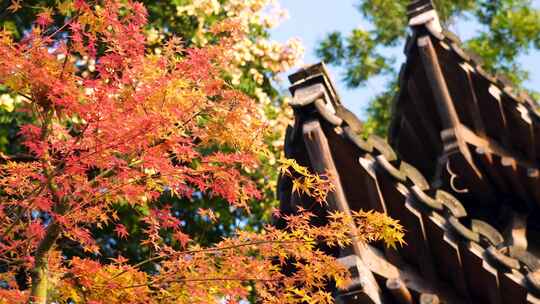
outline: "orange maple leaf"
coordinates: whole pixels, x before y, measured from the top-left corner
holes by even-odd
[[[14,13],[20,9],[22,8],[21,1],[22,0],[12,0],[11,3],[11,5],[6,9],[9,11],[13,13]]]

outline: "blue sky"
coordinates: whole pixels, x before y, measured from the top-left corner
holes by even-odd
[[[319,41],[323,39],[324,35],[329,32],[335,30],[347,33],[355,27],[369,28],[368,24],[354,7],[358,0],[280,0],[281,6],[289,11],[290,18],[272,31],[272,36],[275,40],[284,41],[291,37],[297,37],[301,39],[306,49],[304,60],[305,64],[319,62],[314,51]],[[369,81],[366,87],[355,89],[348,89],[341,80],[341,70],[331,67],[330,72],[337,83],[339,92],[346,106],[361,117],[365,117],[364,111],[371,97],[384,90],[385,78],[376,78]],[[529,54],[520,58],[520,62],[528,67],[530,74],[530,80],[525,83],[525,87],[540,89],[540,52],[534,51]],[[475,30],[474,24],[462,24],[452,29],[463,39],[472,36]],[[396,69],[400,66],[405,58],[402,54],[401,47],[387,51],[397,56]],[[534,5],[540,7],[540,0],[533,0]],[[289,83],[284,83],[285,87]]]

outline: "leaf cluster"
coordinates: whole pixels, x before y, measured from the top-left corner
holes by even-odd
[[[216,26],[234,20],[236,31],[242,32],[239,39],[227,50],[242,54],[241,58],[231,57],[226,65],[220,67],[219,74],[225,81],[257,102],[257,111],[261,121],[268,126],[262,133],[265,153],[257,156],[259,163],[246,171],[261,193],[261,200],[250,204],[250,212],[230,206],[224,199],[201,192],[189,199],[169,194],[163,199],[177,212],[179,217],[186,218],[186,229],[201,243],[209,245],[232,233],[237,228],[242,227],[253,231],[262,229],[263,224],[269,221],[272,207],[278,205],[274,189],[278,174],[274,166],[281,153],[281,144],[287,119],[283,114],[282,98],[271,82],[272,78],[298,60],[299,52],[292,49],[290,44],[279,44],[268,39],[268,30],[272,25],[266,21],[279,16],[264,13],[271,1],[204,1],[172,0],[168,1],[142,1],[147,9],[146,22],[142,31],[146,37],[146,51],[157,56],[165,51],[165,42],[174,37],[181,42],[178,48],[201,47],[219,42],[217,38],[229,34],[216,32]],[[69,28],[65,24],[75,13],[73,0],[34,0],[30,1],[5,1],[0,8],[3,12],[0,24],[9,33],[14,41],[19,41],[35,24],[37,15],[50,21],[49,32],[54,34],[51,39],[59,43],[69,36]],[[0,97],[9,96],[10,100],[5,104],[0,101],[0,151],[9,159],[25,159],[29,156],[20,142],[19,130],[22,125],[33,120],[20,95],[0,87]],[[113,233],[114,227],[105,225],[97,229],[92,226],[91,230],[99,240],[99,244],[110,256],[119,253],[137,260],[143,259],[147,252],[144,248],[134,246],[130,239],[120,239]],[[136,225],[141,213],[127,204],[114,204],[114,209],[134,235],[141,235],[140,226]],[[74,63],[80,76],[91,76],[96,70],[96,60],[84,54],[72,54],[69,64]],[[214,225],[201,219],[196,212],[201,208],[212,208],[220,218],[220,225]],[[214,137],[234,137],[235,133],[218,127],[211,129],[216,133]],[[205,146],[205,153],[231,150],[223,144]],[[193,119],[211,128],[205,113],[200,113]],[[97,44],[95,53],[102,55],[107,49]],[[213,121],[213,125],[219,125],[227,121]],[[88,1],[92,5],[99,5],[99,1]],[[82,254],[78,249],[69,254]],[[239,23],[244,24],[240,31]],[[237,78],[239,83],[232,83]]]

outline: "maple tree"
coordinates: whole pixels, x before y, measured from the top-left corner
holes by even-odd
[[[18,109],[33,118],[18,132],[27,156],[24,160],[5,157],[0,166],[0,303],[202,303],[237,302],[246,298],[255,290],[258,298],[267,303],[329,303],[333,300],[324,287],[331,282],[343,287],[347,280],[347,271],[316,245],[321,242],[334,246],[349,246],[352,237],[368,241],[384,239],[390,246],[403,239],[400,225],[381,214],[358,212],[350,216],[338,213],[328,213],[327,224],[312,226],[313,214],[308,210],[299,210],[298,214],[284,217],[288,229],[281,230],[268,226],[261,233],[237,230],[234,235],[204,248],[185,233],[185,223],[167,201],[171,197],[190,198],[202,195],[221,198],[236,208],[249,210],[249,201],[260,199],[261,193],[249,172],[257,168],[261,155],[268,155],[264,141],[267,128],[253,100],[231,86],[224,75],[233,52],[227,51],[243,37],[236,23],[222,22],[214,24],[211,30],[216,39],[202,47],[184,47],[178,38],[172,37],[163,43],[160,54],[150,51],[144,29],[148,16],[143,5],[134,1],[107,0],[96,2],[76,0],[61,27],[52,27],[53,19],[63,15],[62,9],[48,9],[39,13],[31,29],[18,41],[6,30],[0,32],[0,84],[23,103]],[[118,254],[107,261],[100,257],[105,247],[99,245],[94,233],[96,229],[112,229],[119,239],[129,238],[131,230],[117,214],[118,206],[129,206],[144,234],[136,244],[151,253],[146,260],[135,261]],[[281,173],[297,172],[303,176],[295,188],[314,197],[322,204],[332,184],[323,176],[313,175],[292,161],[282,160]],[[211,209],[199,209],[199,217],[216,224],[218,219]],[[93,70],[83,72],[78,59],[86,57],[96,62]],[[362,234],[351,236],[348,230],[350,221],[355,221]],[[295,270],[291,273],[283,270],[292,260]]]
[[[241,34],[232,46],[235,52],[225,67],[224,78],[235,87],[255,100],[262,119],[268,126],[264,141],[269,152],[249,174],[261,192],[262,198],[250,206],[250,213],[240,208],[231,208],[221,198],[202,195],[188,198],[173,196],[166,199],[172,210],[186,221],[185,229],[198,242],[209,245],[219,240],[224,236],[231,236],[237,227],[258,231],[271,219],[272,207],[278,206],[275,188],[277,179],[276,163],[281,154],[285,127],[290,119],[292,113],[274,80],[278,74],[287,70],[298,63],[303,49],[296,38],[282,43],[270,39],[269,32],[286,14],[275,0],[179,0],[141,1],[148,9],[148,24],[144,27],[148,52],[160,53],[163,42],[173,35],[180,37],[184,46],[202,47],[216,39],[212,29],[215,23],[232,20],[238,25],[236,29]],[[9,10],[10,2],[6,1],[0,5],[0,27],[8,29],[16,41],[21,39],[22,35],[31,28],[36,14],[55,6],[63,14],[56,14],[50,27],[61,28],[65,20],[63,16],[72,14],[72,0],[32,0],[16,2],[17,11]],[[143,235],[137,214],[130,205],[116,206],[118,215],[122,217],[122,221],[131,232],[129,237],[121,239],[117,237],[112,227],[92,231],[96,236],[102,249],[102,260],[119,254],[143,261],[150,254],[145,249],[134,245],[131,239],[139,240]],[[19,127],[29,121],[29,117],[17,109],[22,103],[22,97],[8,94],[0,84],[0,153],[24,158],[18,136]],[[83,56],[79,58],[73,58],[83,73],[93,71],[96,63],[94,59]],[[211,208],[220,221],[220,226],[204,220],[197,214],[200,208]],[[69,254],[80,254],[75,250],[71,250]],[[55,37],[62,37],[63,29]]]

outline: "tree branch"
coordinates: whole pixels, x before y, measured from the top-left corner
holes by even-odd
[[[134,265],[130,269],[126,269],[115,275],[105,282],[104,284],[106,284],[126,273],[131,269],[138,268],[146,264],[175,256],[187,255],[192,254],[206,252],[215,252],[233,249],[249,246],[257,245],[270,244],[278,244],[299,243],[306,242],[306,240],[296,240],[284,241],[268,240],[263,241],[257,241],[221,247],[206,248],[202,249],[184,251],[175,253],[156,256],[140,262]]]
[[[31,295],[28,303],[37,304],[46,304],[48,294],[48,261],[49,253],[59,237],[61,232],[61,227],[54,219],[49,225],[46,230],[44,238],[40,241],[35,253],[34,262],[34,266],[32,270],[32,278]],[[62,214],[66,212],[67,206],[62,201],[58,193],[58,188],[54,181],[50,165],[48,152],[47,150],[41,160],[46,181],[46,186],[51,193],[53,202],[55,203],[55,212]],[[41,140],[45,141],[48,137],[50,125],[52,123],[53,111],[49,109],[45,114],[46,115],[41,128]]]
[[[165,282],[161,282],[164,280],[154,280],[147,283],[144,283],[127,286],[122,287],[119,289],[129,289],[143,287],[149,287],[155,284],[160,282],[165,283],[200,282],[223,281],[236,281],[245,282],[249,281],[264,282],[276,282],[281,280],[279,279],[268,279],[246,278],[227,278],[205,278],[181,279],[169,280]]]

